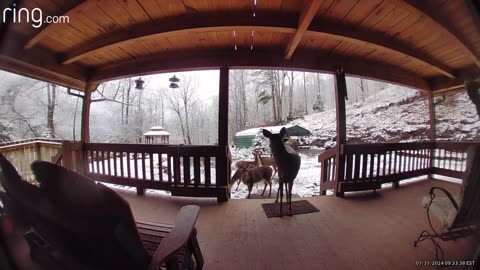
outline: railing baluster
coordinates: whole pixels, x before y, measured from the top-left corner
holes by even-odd
[[[183,164],[183,168],[184,182],[184,186],[186,187],[190,184],[191,180],[190,173],[190,157],[188,156],[182,156]]]
[[[108,175],[113,175],[112,172],[111,157],[111,153],[113,152],[108,151],[107,154],[108,170]]]
[[[205,186],[208,187],[211,185],[211,174],[210,157],[203,156],[204,160],[205,172]]]
[[[134,177],[137,181],[139,179],[138,174],[138,161],[137,152],[135,152],[133,153],[134,163]]]
[[[384,152],[380,155],[382,155],[383,162],[382,175],[383,176],[387,175],[386,174],[386,164],[387,152]]]
[[[171,183],[172,183],[172,164],[173,156],[169,154],[167,156],[167,168],[168,166],[167,170],[168,182]]]
[[[154,153],[152,152],[149,153],[150,169],[150,180],[155,180],[154,173]]]
[[[200,173],[200,157],[198,156],[194,156],[194,186],[197,187],[199,186],[201,178]]]
[[[130,154],[132,153],[128,152],[127,153],[127,170],[128,178],[132,178],[131,169]]]
[[[359,180],[360,172],[360,159],[362,155],[361,154],[357,154],[354,156],[355,160],[354,175],[353,177],[355,181],[357,181]]]
[[[367,177],[367,168],[368,154],[362,154],[362,166],[361,179],[364,181]]]
[[[351,154],[347,155],[346,156],[346,172],[345,177],[346,181],[352,181],[352,161],[353,155]]]
[[[123,154],[124,154],[123,152],[119,152],[120,164],[120,177],[124,177],[124,158]]]
[[[165,181],[163,179],[163,172],[164,174],[163,165],[163,155],[161,153],[157,153],[158,161],[159,170],[158,168],[159,174],[159,181],[161,182]]]
[[[139,153],[141,154],[141,161],[142,171],[142,175],[141,179],[145,180],[147,179],[146,174],[146,170],[145,157],[145,153],[141,152],[143,153]]]
[[[113,158],[114,170],[114,174],[112,175],[117,176],[118,176],[117,160],[118,152],[114,151],[113,154]]]

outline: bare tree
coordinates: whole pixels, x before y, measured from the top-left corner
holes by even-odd
[[[47,129],[51,136],[55,137],[55,130],[54,117],[56,101],[56,95],[57,91],[56,89],[56,85],[52,84],[48,83],[50,84],[47,84]]]

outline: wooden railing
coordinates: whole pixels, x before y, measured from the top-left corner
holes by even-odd
[[[433,172],[437,174],[457,178],[462,178],[466,167],[467,151],[468,147],[472,145],[472,143],[462,143],[442,142],[438,142],[434,145],[436,146],[433,154],[434,158],[432,162]]]
[[[428,174],[437,174],[461,179],[466,166],[466,152],[471,143],[431,142],[416,143],[372,144],[353,144],[341,145],[340,150],[336,148],[331,149],[319,155],[319,161],[321,165],[320,194],[325,195],[327,189],[332,189],[339,195],[349,191],[372,190],[381,188],[381,184],[390,183],[396,188],[400,180]]]
[[[146,189],[155,189],[171,191],[172,195],[177,196],[216,197],[220,200],[227,200],[230,192],[229,181],[231,173],[230,169],[231,159],[228,147],[212,146],[159,145],[121,144],[109,144],[66,142],[62,150],[61,158],[57,162],[68,168],[88,176],[97,181],[128,186],[137,187],[137,194],[143,194]]]
[[[336,158],[337,148],[332,148],[323,152],[318,156],[318,160],[321,164],[320,165],[321,170],[320,173],[320,195],[326,195],[326,190],[331,189],[336,189],[336,174],[335,176],[336,170]]]
[[[398,181],[405,179],[427,174],[432,173],[430,162],[432,153],[433,143],[396,143],[394,144],[372,144],[342,145],[342,152],[345,157],[345,171],[344,178],[341,185],[340,192],[344,192],[371,189],[379,189],[383,183],[394,183],[394,187],[398,185]]]
[[[6,143],[0,145],[0,153],[8,159],[16,169],[22,178],[28,181],[35,180],[30,168],[31,163],[36,160],[51,161],[52,157],[56,155],[62,147],[61,141],[46,140],[40,139],[31,139],[29,140],[25,140]]]

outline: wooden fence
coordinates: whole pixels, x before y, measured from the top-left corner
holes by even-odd
[[[31,163],[36,160],[51,161],[53,156],[57,155],[57,154],[62,147],[61,141],[37,139],[32,139],[28,140],[25,140],[7,143],[0,145],[0,153],[8,159],[17,170],[22,178],[28,181],[33,181],[34,177],[31,171],[30,166]]]
[[[434,142],[420,142],[415,143],[371,144],[350,144],[342,145],[338,148],[333,148],[319,155],[319,160],[321,164],[320,187],[320,194],[325,195],[327,189],[333,189],[339,196],[345,192],[378,189],[385,183],[393,183],[394,187],[398,187],[398,181],[422,175],[435,174],[458,178],[462,178],[466,165],[466,153],[469,143]]]

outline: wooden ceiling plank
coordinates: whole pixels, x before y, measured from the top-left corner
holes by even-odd
[[[295,34],[287,46],[285,53],[285,58],[289,60],[292,56],[303,36],[316,14],[319,9],[322,2],[319,0],[307,0],[307,1],[301,12],[299,19],[298,26]]]
[[[40,28],[40,31],[36,34],[25,44],[24,49],[29,49],[31,48],[40,41],[51,32],[53,27],[54,28],[56,24],[44,24],[45,26]],[[75,5],[72,7],[66,12],[62,14],[58,14],[55,16],[68,16],[72,15],[77,11],[82,9],[90,2],[88,1],[82,0],[79,4]]]
[[[456,41],[461,47],[465,54],[468,55],[478,68],[480,65],[480,56],[475,52],[461,35],[454,30],[453,26],[446,21],[437,11],[436,9],[432,9],[427,3],[423,1],[413,0],[395,1],[397,0],[388,0],[393,2],[398,3],[405,8],[410,10],[413,12],[424,14],[429,20],[429,23],[433,26],[432,31],[439,28],[442,34],[450,37]]]
[[[342,21],[347,24],[353,25],[357,24],[361,22],[368,16],[381,4],[383,0],[360,0],[357,4],[351,11]]]

